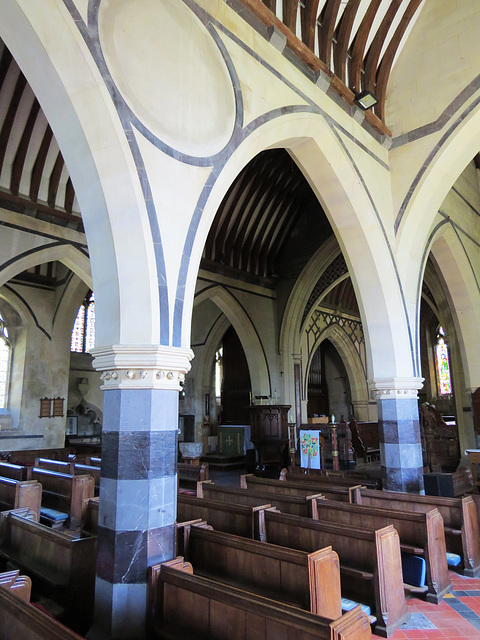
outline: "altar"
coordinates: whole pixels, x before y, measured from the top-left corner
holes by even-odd
[[[246,450],[254,447],[250,439],[251,430],[249,425],[219,425],[217,429],[218,441],[218,453],[222,455],[235,456],[243,456],[246,454]]]

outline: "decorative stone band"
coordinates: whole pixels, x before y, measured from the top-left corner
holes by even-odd
[[[368,384],[371,398],[374,400],[417,398],[419,389],[423,387],[424,378],[418,377],[395,377],[393,378],[386,378],[369,380]]]
[[[101,371],[102,390],[119,389],[157,389],[180,390],[186,373],[190,370],[190,362],[194,355],[192,349],[187,349],[157,345],[113,345],[109,347],[100,347],[92,350],[93,359],[93,365],[97,371]]]

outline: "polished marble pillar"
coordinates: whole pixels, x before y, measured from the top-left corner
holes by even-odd
[[[376,379],[370,383],[371,392],[377,401],[379,430],[379,438],[383,488],[392,491],[419,493],[424,493],[423,476],[423,465],[418,406],[418,390],[422,388],[423,378],[404,378]]]
[[[114,347],[109,349],[96,349],[94,353],[96,368],[102,370],[104,397],[104,421],[102,433],[102,459],[97,551],[94,624],[88,635],[89,639],[140,639],[146,637],[147,574],[151,565],[173,558],[175,554],[175,521],[176,517],[178,404],[180,383],[189,367],[191,351],[175,349]]]

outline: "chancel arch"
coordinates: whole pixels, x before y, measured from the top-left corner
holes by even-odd
[[[264,350],[255,327],[242,306],[224,287],[216,286],[199,293],[195,300],[195,307],[199,306],[202,301],[211,300],[224,314],[237,333],[243,346],[249,367],[253,395],[272,395],[269,369]],[[215,332],[209,340],[210,346],[210,355],[213,356],[215,351],[218,347],[219,341],[215,344],[212,337],[219,338],[219,327]],[[209,366],[206,358],[205,367]]]

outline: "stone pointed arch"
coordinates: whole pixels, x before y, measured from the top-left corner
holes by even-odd
[[[379,378],[395,375],[406,377],[416,374],[417,363],[413,347],[413,336],[392,253],[378,219],[378,213],[364,183],[358,177],[361,166],[355,167],[340,138],[327,120],[318,114],[304,113],[292,113],[272,119],[251,133],[239,146],[229,159],[213,186],[196,233],[187,277],[182,332],[189,331],[196,279],[204,245],[217,209],[235,178],[251,159],[261,151],[272,148],[286,148],[299,167],[320,201],[331,224],[349,269],[362,316],[367,345],[369,376]]]
[[[57,261],[61,262],[77,275],[89,288],[92,288],[92,279],[90,265],[90,261],[87,255],[70,244],[40,247],[36,250],[32,250],[17,260],[11,262],[0,274],[0,287],[20,273],[32,267],[47,262]]]
[[[266,395],[271,396],[272,392],[268,365],[263,347],[255,328],[251,320],[241,305],[227,290],[220,286],[215,286],[199,294],[195,299],[195,307],[205,300],[209,300],[219,307],[236,331],[243,347],[248,364],[253,395]]]
[[[75,189],[88,241],[94,286],[97,296],[97,337],[99,345],[160,343],[160,324],[159,291],[153,243],[146,208],[133,158],[113,101],[80,33],[76,28],[65,3],[49,3],[48,10],[39,3],[25,3],[18,0],[6,0],[0,4],[0,35],[11,52],[37,97],[59,145]],[[141,317],[137,312],[138,307],[142,309]],[[130,232],[124,231],[126,224]]]
[[[368,388],[365,373],[359,356],[352,343],[346,334],[338,325],[330,325],[319,336],[309,354],[305,354],[306,360],[305,374],[303,384],[305,389],[311,364],[314,354],[324,340],[329,340],[337,350],[342,360],[346,370],[350,386],[352,403],[356,405],[366,405],[368,402]]]
[[[435,148],[418,172],[406,198],[408,202],[397,221],[398,225],[397,240],[398,247],[397,251],[399,267],[404,284],[406,295],[409,300],[414,300],[416,296],[415,289],[419,273],[423,271],[422,258],[437,213],[451,188],[480,149],[480,103],[477,104],[471,111],[452,132],[448,132],[438,144],[439,148]]]
[[[478,344],[478,328],[480,324],[480,283],[466,252],[453,228],[449,226],[439,231],[431,244],[431,253],[446,285],[446,294],[449,301],[461,354],[466,387],[473,389],[480,387],[480,362]]]

